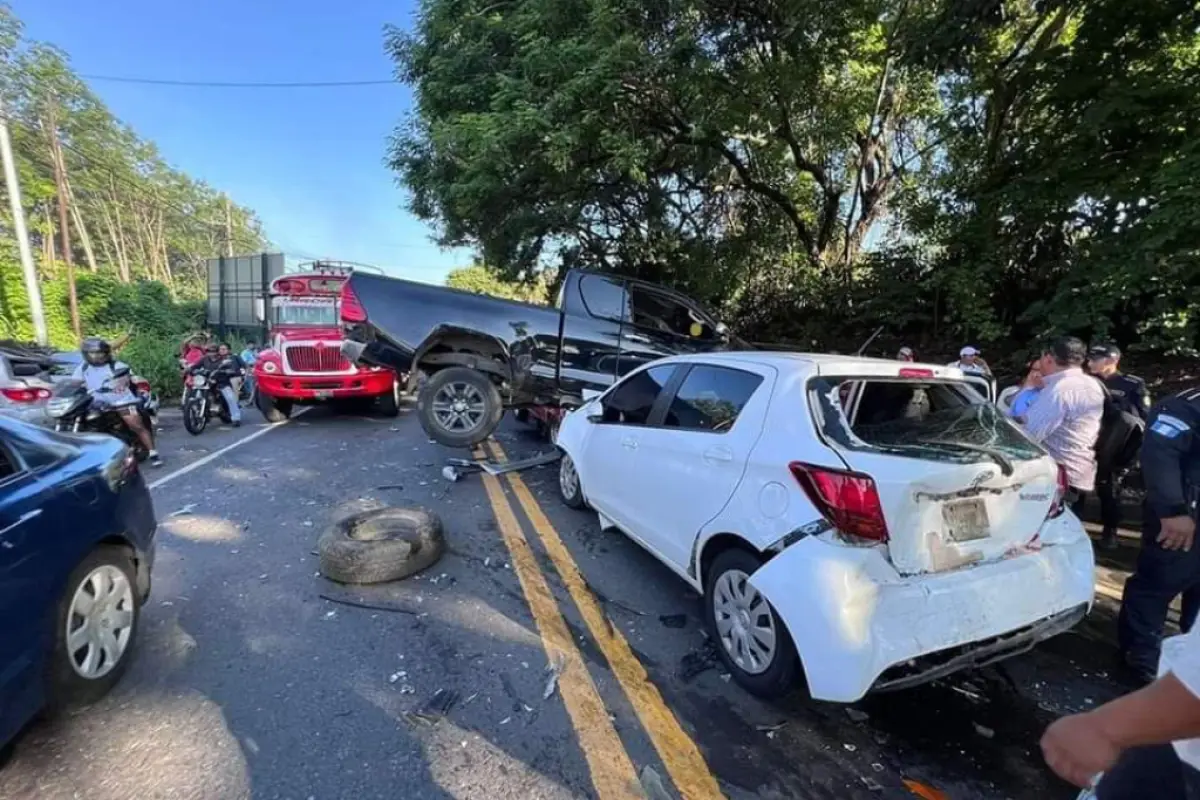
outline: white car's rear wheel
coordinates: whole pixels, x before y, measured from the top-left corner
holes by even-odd
[[[761,559],[746,550],[732,549],[719,554],[709,568],[705,582],[705,610],[710,633],[717,645],[718,654],[735,680],[751,693],[764,697],[778,697],[792,690],[796,683],[798,661],[795,648],[785,627],[768,601],[751,586],[748,579],[761,565]]]
[[[572,508],[579,509],[586,508],[587,504],[583,494],[579,476],[572,459],[565,451],[561,457],[560,462],[559,483],[560,495],[565,505]]]

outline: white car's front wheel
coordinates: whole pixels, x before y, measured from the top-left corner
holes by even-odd
[[[559,479],[560,496],[566,506],[577,509],[583,509],[588,506],[584,497],[578,473],[571,457],[565,452],[561,455]]]
[[[749,582],[749,578],[761,565],[761,559],[746,550],[732,549],[719,554],[709,568],[705,583],[705,610],[710,633],[717,646],[718,654],[735,680],[751,693],[763,697],[779,697],[794,689],[797,674],[798,658],[788,631],[770,604]]]

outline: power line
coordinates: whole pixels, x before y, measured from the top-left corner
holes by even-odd
[[[271,89],[278,88],[321,88],[365,86],[395,84],[395,79],[350,80],[344,81],[255,82],[201,81],[194,81],[117,76],[81,74],[80,77],[88,80],[132,84],[187,87]]]

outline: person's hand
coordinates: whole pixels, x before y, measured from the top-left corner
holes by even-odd
[[[1097,775],[1110,769],[1120,756],[1121,749],[1103,732],[1092,715],[1085,713],[1061,718],[1048,727],[1040,742],[1042,751],[1047,764],[1061,778],[1081,788],[1087,788]]]
[[[1157,538],[1158,544],[1166,550],[1177,550],[1190,551],[1193,543],[1195,532],[1195,522],[1188,514],[1161,519],[1161,531]]]

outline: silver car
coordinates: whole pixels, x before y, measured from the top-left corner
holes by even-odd
[[[0,347],[0,414],[33,424],[46,424],[45,406],[52,393],[51,374],[52,370],[51,359],[23,348]]]

